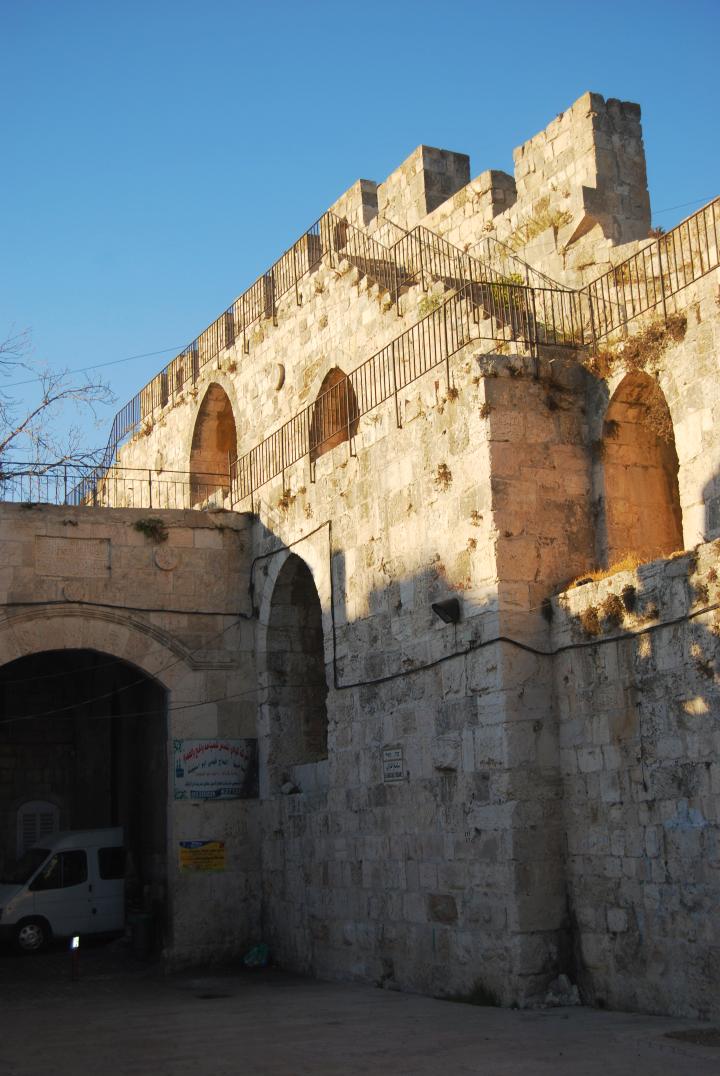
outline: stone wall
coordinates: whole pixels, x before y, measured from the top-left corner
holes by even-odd
[[[633,323],[630,333],[612,343],[603,353],[600,372],[589,384],[587,415],[589,443],[593,452],[593,501],[599,514],[596,558],[599,563],[607,563],[607,535],[602,521],[607,509],[606,500],[604,439],[609,445],[611,462],[615,443],[604,426],[610,407],[629,377],[648,376],[660,391],[669,411],[670,427],[661,420],[661,432],[671,437],[677,457],[677,478],[682,536],[676,548],[691,548],[705,540],[720,536],[720,516],[717,509],[717,486],[720,469],[720,453],[717,440],[719,397],[717,365],[720,348],[720,320],[717,313],[720,276],[716,270],[679,293],[668,303],[669,327],[665,329],[661,313],[656,310]],[[652,407],[650,420],[657,424],[658,410]],[[650,523],[658,512],[649,509]],[[640,403],[649,402],[646,393]],[[648,493],[640,491],[641,501]]]
[[[250,550],[249,520],[241,515],[188,512],[162,512],[165,541],[141,530],[149,514],[141,511],[2,504],[0,511],[1,578],[0,665],[9,669],[10,682],[2,681],[2,702],[3,851],[14,855],[14,818],[21,801],[38,798],[61,806],[60,825],[93,827],[110,824],[109,779],[109,716],[147,707],[147,696],[125,690],[113,677],[119,668],[132,686],[144,675],[165,694],[164,712],[147,718],[164,722],[159,744],[135,726],[132,741],[144,741],[143,755],[123,777],[118,795],[144,796],[145,847],[157,861],[152,897],[166,903],[165,953],[170,963],[202,959],[245,945],[254,934],[259,902],[258,869],[253,803],[176,801],[173,797],[172,744],[176,738],[256,737],[255,696],[246,687],[252,681],[252,634],[247,586]],[[179,871],[178,841],[202,839],[224,840],[227,866],[222,875]],[[79,654],[98,667],[72,679],[75,695],[49,658],[53,652],[67,653],[66,669]],[[12,663],[37,655],[34,698],[12,682]],[[33,714],[72,705],[67,720],[36,719]],[[115,745],[116,752],[136,751],[136,742]],[[166,847],[152,852],[161,831]],[[65,689],[66,699],[52,685],[52,676]],[[20,711],[28,719],[8,723]]]
[[[233,917],[226,953],[250,938],[267,940],[281,964],[327,977],[350,977],[442,995],[474,993],[509,1004],[537,1001],[561,971],[580,982],[585,997],[618,1005],[707,1014],[701,993],[717,988],[715,972],[689,933],[716,901],[717,885],[702,859],[713,856],[717,793],[709,757],[714,696],[714,634],[690,596],[714,601],[710,546],[700,553],[704,578],[677,582],[681,558],[639,569],[658,600],[587,611],[609,596],[607,581],[559,592],[615,558],[624,528],[635,562],[717,534],[717,270],[673,299],[661,325],[657,309],[594,350],[526,345],[511,299],[503,326],[478,302],[455,355],[354,420],[327,440],[237,503],[221,483],[212,500],[236,512],[213,513],[198,487],[191,499],[201,511],[179,516],[167,548],[177,545],[178,569],[159,575],[144,541],[126,529],[133,513],[108,514],[118,552],[112,576],[89,593],[128,611],[161,586],[159,624],[174,638],[189,672],[171,686],[199,710],[177,711],[171,735],[257,735],[260,761],[260,803],[236,806],[169,804],[173,835],[227,836],[231,867],[225,878],[175,877],[175,959],[220,951],[220,930]],[[467,157],[421,147],[382,184],[359,180],[332,208],[385,243],[416,223],[536,285],[549,272],[573,287],[647,241],[648,205],[638,107],[588,94],[516,153],[515,178],[491,170],[470,181]],[[240,457],[306,407],[309,431],[319,390],[360,365],[432,312],[414,348],[390,347],[389,383],[448,327],[440,310],[457,281],[418,279],[396,297],[372,283],[367,265],[334,255],[326,258],[241,339],[205,367],[192,389],[173,393],[118,455],[121,466],[152,469],[161,500],[168,471],[200,470],[226,453],[232,423],[207,420],[232,413]],[[661,500],[635,488],[648,471],[677,481],[672,519],[655,550],[627,522],[654,514]],[[660,783],[651,806],[630,707],[642,681],[654,730],[646,759]],[[651,980],[661,962],[683,964],[675,985],[642,986],[631,971],[646,936],[652,941],[642,960]],[[209,601],[241,618],[217,650],[202,641],[228,621],[194,619]],[[121,613],[122,639],[104,644],[154,673]],[[663,826],[669,831],[666,875],[641,861]],[[44,600],[59,595],[30,566],[21,584]],[[640,640],[606,642],[610,617],[641,635]],[[683,897],[679,879],[684,860],[692,861],[693,892]],[[651,661],[639,671],[631,649],[651,640]],[[84,620],[77,618],[67,638],[90,638]],[[82,528],[104,524],[79,510]],[[16,511],[7,536],[26,524]],[[648,468],[650,447],[663,464]],[[669,939],[676,921],[684,941]]]
[[[432,147],[421,145],[377,188],[378,213],[404,229],[411,229],[436,208],[468,183],[470,178],[470,160],[466,155]]]
[[[628,256],[648,237],[651,223],[639,105],[586,93],[540,132],[514,151],[514,179],[499,171],[484,172],[427,216],[422,223],[458,246],[489,255],[502,267],[502,250],[487,243],[496,238],[537,269],[573,288],[599,276],[608,265]],[[518,272],[518,267],[506,261],[506,273]]]
[[[589,1000],[614,1007],[717,1018],[720,981],[718,855],[720,778],[717,719],[720,712],[718,617],[718,543],[713,541],[682,557],[654,562],[567,590],[554,601],[555,683],[563,789],[569,907],[573,925],[579,980]]]

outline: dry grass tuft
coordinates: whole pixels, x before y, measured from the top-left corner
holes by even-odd
[[[614,562],[606,568],[592,571],[577,577],[570,582],[565,589],[571,589],[585,584],[591,582],[596,582],[609,577],[621,571],[635,571],[643,562],[634,554],[629,552],[623,554],[621,558]]]

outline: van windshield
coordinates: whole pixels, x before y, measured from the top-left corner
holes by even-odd
[[[10,861],[6,864],[0,877],[0,882],[8,884],[23,884],[29,880],[50,854],[50,850],[41,848],[30,848],[17,861]]]

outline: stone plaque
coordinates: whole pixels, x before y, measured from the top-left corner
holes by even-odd
[[[383,781],[387,783],[392,782],[400,781],[405,778],[403,753],[402,748],[392,748],[382,750]]]
[[[177,566],[179,558],[176,550],[167,547],[159,546],[154,551],[154,561],[156,566],[163,571],[173,571]]]
[[[106,578],[110,571],[110,539],[64,538],[44,536],[35,536],[35,567],[38,575],[62,578]]]

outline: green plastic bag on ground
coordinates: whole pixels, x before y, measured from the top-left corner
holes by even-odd
[[[269,959],[269,951],[268,947],[264,942],[248,950],[243,959],[243,964],[247,967],[266,967]]]

